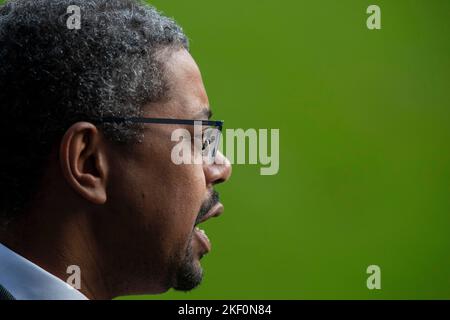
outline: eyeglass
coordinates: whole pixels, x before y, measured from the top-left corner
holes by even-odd
[[[158,118],[134,117],[104,117],[97,120],[97,122],[104,123],[124,123],[128,122],[130,123],[153,124],[168,124],[191,125],[200,125],[210,127],[203,131],[202,132],[202,144],[201,148],[202,156],[210,163],[214,162],[219,147],[219,143],[224,121],[220,120],[200,120],[180,119]]]

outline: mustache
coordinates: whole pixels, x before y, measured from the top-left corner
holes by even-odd
[[[214,189],[210,197],[203,203],[201,207],[195,223],[196,226],[208,212],[219,202],[219,193],[216,191]]]

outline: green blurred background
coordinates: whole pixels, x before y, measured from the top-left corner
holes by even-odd
[[[450,299],[450,0],[349,1],[319,0],[245,0],[214,1],[202,0],[155,0],[149,2],[182,24],[191,41],[192,54],[201,68],[215,118],[225,119],[227,128],[280,128],[280,172],[274,176],[260,176],[258,165],[234,165],[232,180],[218,188],[226,208],[223,215],[206,223],[205,228],[213,244],[213,251],[203,259],[205,278],[201,286],[189,293],[171,291],[164,295],[141,298],[168,299],[381,299]],[[382,30],[368,30],[366,9],[372,3],[381,7]],[[371,263],[381,267],[381,290],[368,290],[366,269]]]
[[[213,1],[207,0],[152,0],[151,4],[178,21],[191,39],[192,54],[201,68],[215,118],[226,120],[226,128],[280,128],[280,172],[274,176],[260,176],[259,165],[234,165],[231,181],[218,187],[226,208],[223,216],[203,224],[213,244],[213,251],[202,260],[206,275],[201,286],[189,293],[170,291],[164,295],[131,297],[149,299],[449,299],[450,292],[450,0],[399,0],[393,1],[337,0],[244,0]],[[371,3],[381,6],[382,30],[368,30],[366,9]],[[368,290],[366,268],[373,263],[381,267],[381,290]]]

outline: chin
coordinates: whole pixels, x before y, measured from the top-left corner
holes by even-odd
[[[199,286],[203,279],[203,270],[200,262],[200,258],[194,256],[193,251],[191,245],[177,271],[175,277],[175,283],[173,288],[178,291],[189,291]]]

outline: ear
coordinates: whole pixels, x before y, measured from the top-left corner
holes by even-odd
[[[106,181],[108,169],[107,164],[103,136],[93,124],[86,122],[77,122],[68,129],[63,137],[60,147],[60,163],[63,175],[71,187],[80,195],[87,200],[95,204],[104,204],[107,198],[106,187]]]

